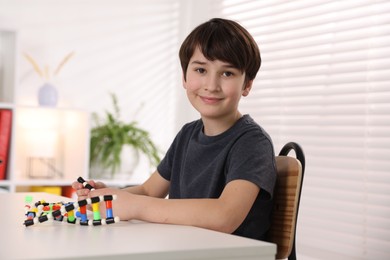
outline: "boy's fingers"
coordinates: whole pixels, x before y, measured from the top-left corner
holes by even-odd
[[[90,181],[87,181],[91,186],[95,188],[96,186],[95,182],[92,180],[88,180]]]
[[[72,188],[76,190],[82,189],[83,187],[83,185],[78,182],[73,182],[72,184]]]
[[[100,182],[96,182],[94,187],[97,189],[106,188],[106,185],[104,183]]]
[[[76,192],[79,197],[82,196],[87,196],[88,195],[90,191],[87,189],[80,189],[76,191]]]

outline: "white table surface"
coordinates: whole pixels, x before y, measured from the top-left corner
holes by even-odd
[[[22,224],[26,218],[24,208],[26,195],[31,195],[34,203],[42,199],[48,202],[69,201],[70,199],[44,193],[9,193],[0,195],[0,260],[17,259],[107,259],[111,260],[118,259],[164,259],[168,260],[183,259],[249,259],[264,260],[275,259],[276,245],[268,243],[204,229],[187,226],[160,224],[132,221],[123,221],[114,224],[102,226],[82,226],[56,221],[46,222],[26,227]],[[113,211],[115,216],[115,207]]]

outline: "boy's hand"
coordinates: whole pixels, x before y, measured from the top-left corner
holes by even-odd
[[[122,189],[114,188],[105,188],[101,189],[97,189],[90,191],[88,196],[91,197],[101,196],[108,195],[116,195],[116,199],[112,201],[112,206],[114,215],[119,217],[121,221],[122,220],[129,220],[134,218],[135,214],[135,209],[133,205],[135,201],[135,197],[137,197],[137,195],[132,194]],[[104,202],[100,208],[101,216],[106,217],[105,207]]]
[[[81,200],[85,199],[89,197],[90,190],[84,187],[82,183],[80,183],[77,181],[76,181],[72,183],[72,188],[76,190],[76,194],[77,194],[79,200]],[[106,188],[106,186],[104,183],[100,182],[96,182],[92,180],[88,180],[90,181],[86,181],[95,189],[99,189]]]

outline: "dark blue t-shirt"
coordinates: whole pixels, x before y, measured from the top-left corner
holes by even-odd
[[[233,234],[262,240],[270,224],[270,216],[272,208],[272,196],[276,178],[275,157],[272,142],[268,134],[248,115],[244,115],[228,130],[218,136],[206,136],[203,132],[203,120],[197,120],[185,125],[177,135],[157,169],[161,176],[170,182],[169,198],[175,199],[180,198],[218,198],[229,181],[240,179],[247,180],[255,184],[260,188],[260,192],[249,213],[242,224]]]

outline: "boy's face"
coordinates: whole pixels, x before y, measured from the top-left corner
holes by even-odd
[[[236,68],[232,67],[231,64],[217,60],[211,61],[205,58],[199,48],[196,48],[193,55],[190,60],[188,66],[185,81],[183,75],[183,85],[187,92],[188,98],[194,108],[201,114],[202,118],[222,119],[231,116],[235,116],[238,111],[238,106],[241,96],[248,96],[253,81],[249,81],[244,87],[245,78],[245,74]]]

